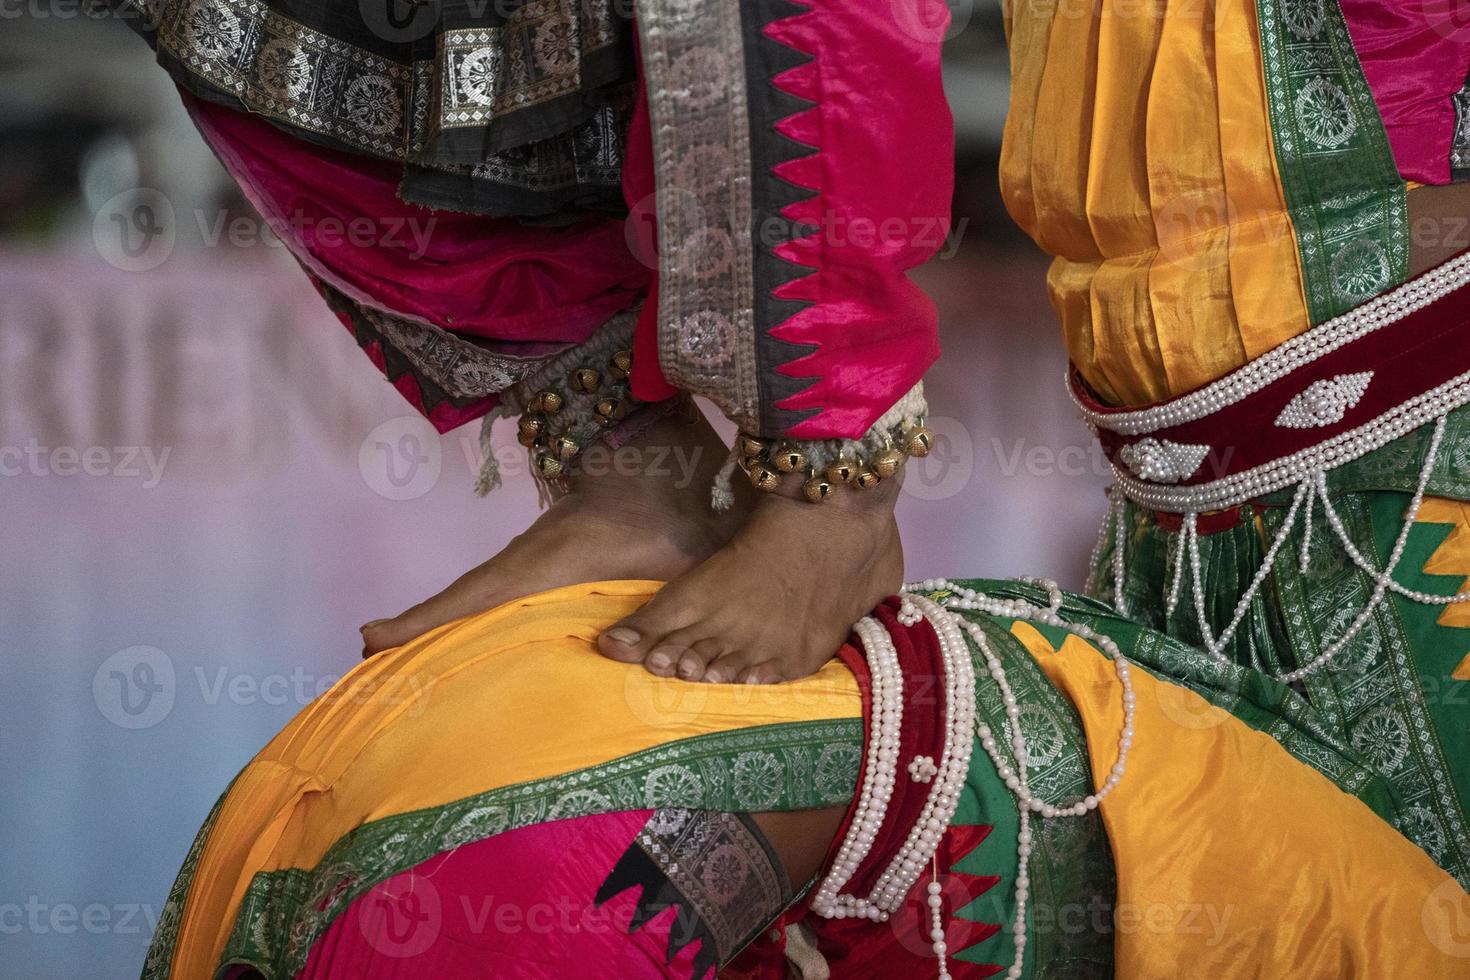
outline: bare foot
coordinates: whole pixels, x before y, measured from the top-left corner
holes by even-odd
[[[847,639],[853,623],[902,586],[903,558],[893,510],[901,482],[897,476],[867,490],[840,488],[824,503],[814,505],[784,492],[759,495],[748,519],[724,548],[659,591],[643,608],[603,632],[597,644],[604,655],[623,662],[640,662],[653,674],[714,683],[770,683],[801,678],[817,671]]]
[[[747,515],[751,493],[740,493],[734,510],[716,513],[709,505],[709,488],[728,450],[703,417],[692,423],[677,414],[654,424],[615,457],[604,451],[602,466],[587,456],[571,480],[571,490],[490,560],[463,575],[442,592],[391,619],[376,620],[363,626],[364,657],[398,646],[435,627],[533,593],[580,582],[630,578],[672,580],[683,575],[724,545]]]

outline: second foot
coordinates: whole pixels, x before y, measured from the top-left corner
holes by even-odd
[[[820,505],[781,496],[763,496],[729,543],[690,571],[668,584],[637,612],[607,629],[599,638],[599,650],[611,659],[639,663],[656,675],[715,683],[771,683],[802,678],[818,671],[848,637],[853,623],[902,586],[903,556],[893,509],[898,490],[897,480],[869,490],[845,492]]]

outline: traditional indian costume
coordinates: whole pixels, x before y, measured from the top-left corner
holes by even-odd
[[[1467,463],[1470,458],[1470,255],[1409,278],[1413,240],[1463,237],[1465,220],[1443,215],[1411,229],[1409,196],[1468,176],[1470,35],[1450,5],[1431,0],[1208,0],[1199,4],[1017,0],[1007,6],[1013,89],[1000,177],[1010,212],[1053,258],[1048,285],[1070,351],[1070,390],[1117,472],[1113,511],[1095,556],[1095,587],[1139,621],[1203,649],[1170,668],[1182,677],[1208,657],[1247,666],[1292,683],[1345,743],[1374,758],[1406,804],[1395,824],[1463,882],[1470,882],[1470,612],[1460,591],[1470,574]]]
[[[905,275],[937,250],[947,233],[954,136],[938,68],[944,25],[925,22],[919,0],[894,5],[648,0],[632,10],[611,0],[335,4],[278,0],[112,0],[153,46],[183,93],[201,132],[380,370],[442,431],[486,415],[516,414],[541,476],[553,479],[602,427],[617,429],[635,404],[666,404],[678,393],[707,396],[750,436],[779,441],[731,457],[765,487],[782,478],[778,448],[821,500],[829,464],[842,461],[850,478],[894,468],[862,465],[884,450],[926,449],[921,375],[938,354],[934,305]],[[431,231],[424,243],[391,232],[411,222]],[[355,224],[365,232],[357,242],[319,234]],[[489,452],[481,490],[498,483]],[[714,497],[727,506],[726,472]]]
[[[1336,725],[1291,688],[1236,665],[1201,662],[1195,652],[1092,601],[1017,582],[922,583],[860,623],[853,643],[812,678],[775,686],[689,684],[600,657],[595,635],[647,599],[659,583],[611,582],[558,588],[449,625],[363,663],[292,721],[235,779],[202,828],[167,902],[144,973],[149,977],[265,976],[648,977],[743,977],[1052,976],[1470,977],[1463,921],[1470,895],[1387,823],[1409,806],[1392,788],[1393,771],[1335,736]],[[816,883],[791,882],[749,815],[839,805],[849,812]],[[1188,656],[1200,666],[1181,682],[1166,674]]]
[[[1467,975],[1470,963],[1455,921],[1466,878],[1466,667],[1453,592],[1468,568],[1460,459],[1467,350],[1455,339],[1467,263],[1457,260],[1408,282],[1407,185],[1446,182],[1464,170],[1465,43],[1432,21],[1357,0],[1245,0],[1160,4],[1028,0],[1008,6],[1014,89],[1001,177],[1012,214],[1056,259],[1049,282],[1073,359],[1072,390],[1119,472],[1114,514],[1096,556],[1116,609],[1031,586],[931,583],[863,620],[855,645],[809,680],[770,688],[687,685],[597,657],[591,639],[650,595],[647,582],[572,587],[463,620],[367,662],[295,720],[233,783],[195,842],[159,927],[147,975],[444,973],[504,976],[631,975],[884,976],[937,967],[940,976]],[[597,432],[622,433],[677,392],[707,395],[747,433],[734,456],[758,486],[800,471],[814,500],[927,450],[919,378],[936,354],[933,307],[905,277],[944,237],[953,143],[938,74],[943,25],[913,5],[647,0],[633,18],[599,1],[416,5],[396,18],[295,0],[120,0],[181,87],[202,133],[381,371],[438,427],[519,412],[521,436],[549,480]],[[789,882],[751,815],[839,804],[852,809],[818,882]],[[318,229],[360,220],[435,222],[426,245],[332,243]],[[567,910],[554,929],[485,923],[496,894],[517,910]],[[1238,917],[1217,933],[1180,921],[1198,906]],[[1074,929],[1069,914],[1096,906],[1104,925]]]

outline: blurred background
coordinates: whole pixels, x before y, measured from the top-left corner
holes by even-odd
[[[0,578],[0,828],[0,977],[135,977],[170,883],[202,818],[237,769],[304,704],[359,660],[358,625],[400,611],[489,556],[537,515],[536,496],[511,431],[499,440],[509,486],[485,500],[470,493],[479,458],[477,424],[437,437],[375,370],[213,159],[146,45],[118,21],[86,13],[80,0],[0,0]],[[1103,509],[1104,466],[1062,391],[1064,356],[1043,288],[1044,261],[1006,219],[995,184],[1007,70],[998,0],[953,0],[945,79],[958,126],[958,176],[951,241],[917,276],[940,306],[945,357],[927,381],[940,446],[910,474],[900,510],[910,577],[1045,574],[1078,588]],[[164,247],[129,249],[118,222],[145,194]],[[407,435],[422,449],[406,471],[383,451]]]

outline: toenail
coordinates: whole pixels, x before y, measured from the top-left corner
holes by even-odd
[[[369,629],[383,624],[389,621],[386,619],[376,619],[366,623],[360,627],[360,632],[364,632]]]
[[[639,633],[634,630],[627,627],[615,627],[606,631],[604,635],[615,642],[630,646],[638,644],[641,638]]]
[[[662,670],[667,668],[671,661],[669,656],[663,653],[653,653],[648,659],[648,666],[653,669],[658,670]]]
[[[704,678],[705,681],[709,683],[723,683],[723,676],[716,670],[712,669],[706,671]]]
[[[678,671],[681,677],[687,678],[693,675],[697,672],[697,665],[686,661],[681,661]]]

